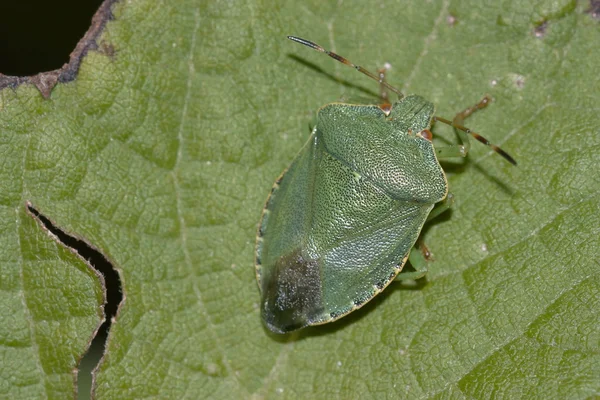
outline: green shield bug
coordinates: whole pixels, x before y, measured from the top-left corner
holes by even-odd
[[[501,149],[462,125],[462,120],[488,103],[488,98],[458,114],[452,121],[434,116],[434,104],[417,95],[405,96],[385,81],[383,71],[376,75],[312,42],[300,38],[288,36],[294,41],[326,54],[379,82],[381,89],[382,104],[374,105],[334,103],[325,105],[318,111],[317,120],[308,141],[287,169],[276,181],[266,202],[258,228],[256,248],[256,275],[261,294],[260,310],[265,324],[272,332],[285,333],[308,326],[331,322],[362,306],[379,293],[395,278],[417,279],[426,273],[426,260],[419,251],[411,252],[426,221],[447,210],[452,202],[445,174],[437,159],[466,156],[469,149],[468,134],[488,146],[516,166],[514,159]],[[433,148],[431,124],[437,121],[450,125],[456,129],[461,143],[456,145]],[[391,104],[387,99],[388,90],[396,93],[399,99]],[[409,257],[415,271],[401,272]]]

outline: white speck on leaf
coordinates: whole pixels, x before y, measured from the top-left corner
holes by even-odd
[[[526,79],[523,75],[517,74],[510,74],[510,78],[517,89],[523,89]]]

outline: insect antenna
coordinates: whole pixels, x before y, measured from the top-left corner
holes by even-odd
[[[470,135],[480,142],[488,146],[497,153],[513,165],[517,165],[516,161],[507,153],[499,147],[477,133],[462,125],[462,120],[470,115],[474,112],[482,108],[486,107],[489,102],[490,98],[486,98],[473,107],[469,108],[458,114],[453,121],[441,117],[433,116],[434,121],[438,121],[451,126]],[[360,66],[353,63],[344,57],[325,49],[319,45],[315,43],[305,39],[293,36],[287,36],[288,39],[304,45],[325,54],[338,61],[353,68],[379,83],[380,85],[397,94],[400,100],[404,97],[402,92],[389,84],[384,80],[385,75],[380,71],[378,76]],[[382,96],[383,99],[387,102],[386,96]]]
[[[325,49],[319,45],[313,42],[298,37],[292,36],[287,36],[287,38],[298,43],[302,44],[315,50],[328,55],[338,61],[353,68],[367,76],[376,81],[381,85],[398,95],[399,99],[403,99],[404,95],[400,90],[392,86],[385,81],[382,74],[376,75],[369,71],[358,65],[354,64],[345,58],[337,54]]]

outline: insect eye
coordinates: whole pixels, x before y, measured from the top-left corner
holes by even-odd
[[[390,112],[391,112],[392,106],[390,103],[384,103],[377,106],[383,111],[386,116],[389,116]]]
[[[432,141],[433,136],[431,131],[429,130],[424,130],[419,133],[420,136],[429,141]]]

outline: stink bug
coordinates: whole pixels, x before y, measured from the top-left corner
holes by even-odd
[[[514,159],[501,149],[462,125],[462,120],[488,103],[489,98],[460,113],[451,121],[434,116],[434,104],[417,95],[404,96],[400,91],[387,83],[382,72],[376,75],[312,42],[300,38],[288,36],[294,41],[326,54],[379,82],[383,101],[376,105],[333,103],[323,106],[318,112],[317,120],[308,141],[290,165],[275,182],[264,208],[258,230],[256,246],[256,276],[262,296],[260,306],[262,318],[272,332],[285,333],[308,326],[331,322],[359,308],[379,293],[396,277],[414,279],[424,276],[426,272],[426,260],[418,250],[411,252],[425,222],[449,208],[452,202],[445,174],[437,158],[466,156],[468,149],[468,135],[489,146],[511,163],[516,165]],[[462,144],[433,148],[430,126],[435,120],[450,125],[458,132]],[[399,99],[392,104],[387,99],[387,90],[396,93]],[[401,272],[409,257],[415,271]]]

